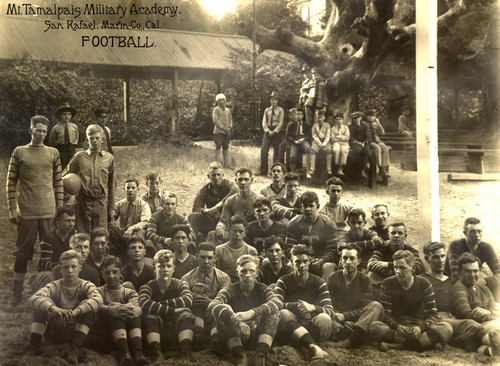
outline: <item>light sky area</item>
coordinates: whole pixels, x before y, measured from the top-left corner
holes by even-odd
[[[219,20],[227,12],[234,12],[238,2],[238,0],[199,0],[202,5],[207,9],[210,14],[216,16]]]

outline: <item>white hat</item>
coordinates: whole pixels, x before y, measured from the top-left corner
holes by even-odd
[[[216,102],[223,99],[226,100],[226,96],[224,94],[220,93],[221,94],[217,94],[215,98],[215,100]]]

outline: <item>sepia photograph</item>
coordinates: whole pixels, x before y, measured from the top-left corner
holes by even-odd
[[[58,366],[76,364],[98,366],[193,365],[319,366],[426,365],[500,365],[500,241],[500,117],[500,0],[69,0],[0,0],[0,182],[6,188],[0,199],[0,366]]]

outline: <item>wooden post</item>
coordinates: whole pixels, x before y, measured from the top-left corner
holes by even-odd
[[[130,107],[130,81],[128,77],[126,77],[123,81],[123,103],[124,107],[123,111],[124,115],[124,134],[127,135],[128,133],[128,126]]]
[[[431,0],[424,2],[416,1],[416,22],[417,26],[416,33],[416,81],[417,113],[417,163],[419,219],[418,234],[419,243],[422,247],[428,241],[440,241],[439,181],[438,167],[439,165],[437,145],[437,34],[437,0]]]
[[[173,73],[172,84],[173,100],[174,116],[172,122],[172,131],[171,129],[172,134],[178,133],[179,125],[180,113],[178,103],[177,86],[178,88],[178,70],[174,69]]]

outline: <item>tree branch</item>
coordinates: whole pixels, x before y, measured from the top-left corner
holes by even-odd
[[[310,40],[306,38],[295,35],[283,22],[274,30],[270,30],[263,26],[257,23],[256,35],[257,41],[261,50],[270,49],[281,51],[293,54],[303,59],[308,64],[312,66],[319,66],[323,65],[329,56],[325,51],[321,44]],[[239,23],[240,34],[245,35],[250,38],[252,37],[252,23],[243,21]]]

